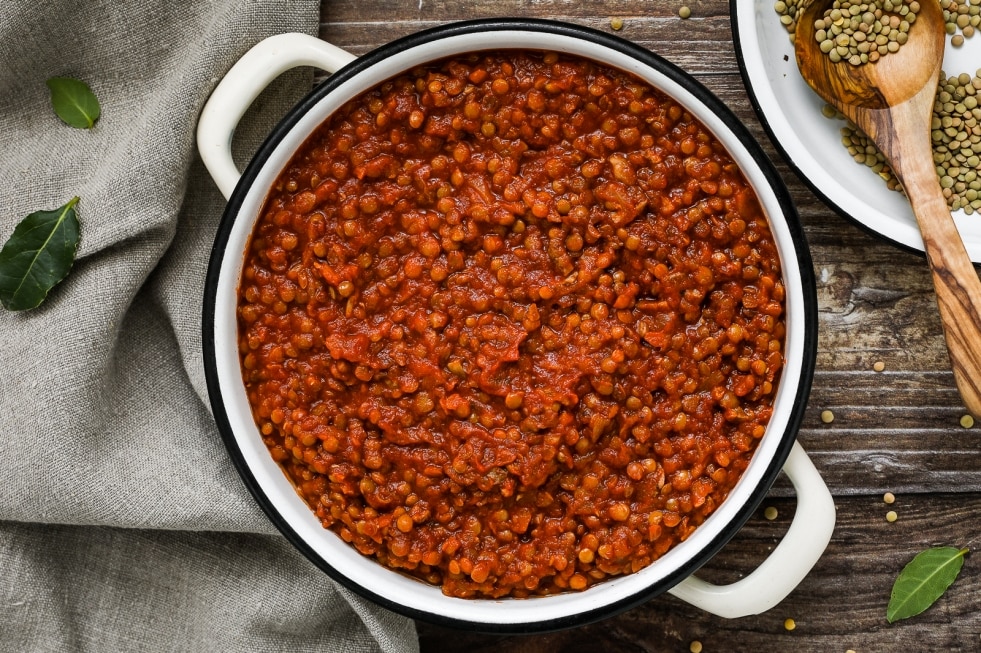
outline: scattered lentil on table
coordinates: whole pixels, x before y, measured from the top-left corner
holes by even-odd
[[[892,523],[898,520],[898,514],[894,511],[891,510],[886,513],[885,518],[887,522]]]
[[[787,618],[784,622],[784,626],[785,630],[789,631],[793,631],[796,627],[796,621],[792,618]]]
[[[613,30],[617,31],[621,30],[624,26],[624,22],[623,18],[618,17],[610,18],[610,25]]]
[[[772,394],[782,368],[784,290],[776,248],[758,200],[721,144],[682,107],[635,78],[586,60],[549,53],[503,51],[442,61],[399,75],[346,104],[307,140],[272,188],[249,244],[239,292],[239,334],[243,376],[257,425],[270,451],[323,524],[364,554],[460,597],[531,596],[585,588],[612,576],[638,571],[689,536],[725,498],[747,465],[772,411]]]
[[[774,521],[778,516],[778,509],[772,506],[768,506],[764,511],[764,516],[767,520]]]
[[[974,426],[975,420],[973,416],[969,414],[964,414],[960,419],[960,424],[963,428],[968,429],[972,428]]]
[[[698,640],[693,640],[690,644],[689,649],[690,653],[702,653],[703,649],[702,643]]]
[[[883,372],[885,369],[885,363],[882,361],[876,361],[873,365],[873,370],[876,372]]]
[[[835,418],[833,411],[826,409],[821,412],[820,417],[823,423],[828,424],[832,423]]]
[[[894,504],[896,497],[892,492],[886,492],[883,496],[883,502],[887,504]]]
[[[692,11],[690,7],[686,6],[681,6],[679,10],[679,16],[683,19],[687,19],[691,17]]]

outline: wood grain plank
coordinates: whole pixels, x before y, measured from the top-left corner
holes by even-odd
[[[564,21],[619,35],[646,48],[694,74],[718,74],[722,71],[736,71],[736,61],[731,42],[731,34],[727,18],[706,19],[681,26],[681,19],[649,19],[633,21],[637,24],[618,32],[609,27],[609,20],[594,20],[559,17]],[[356,55],[361,55],[403,36],[443,24],[449,21],[427,21],[413,24],[415,29],[406,29],[406,23],[385,22],[373,23],[327,23],[321,31],[321,38]],[[695,29],[714,38],[693,40],[691,35]]]
[[[458,0],[378,0],[368,3],[357,0],[326,0],[322,6],[321,22],[403,22],[421,24],[430,21],[462,20],[487,17],[494,18],[516,16],[541,18],[603,20],[619,17],[629,21],[637,19],[666,18],[678,20],[678,9],[684,4],[692,9],[691,23],[706,17],[728,17],[729,9],[727,0],[676,0],[657,2],[630,0],[501,0],[477,3]]]
[[[900,570],[919,550],[938,545],[977,547],[981,539],[970,518],[981,510],[981,494],[941,494],[928,497],[899,495],[894,505],[886,506],[878,495],[837,499],[838,520],[831,547],[804,582],[778,607],[762,615],[730,620],[714,618],[666,594],[618,616],[569,631],[540,636],[504,637],[452,631],[424,624],[419,627],[423,652],[558,651],[573,653],[591,651],[687,651],[691,640],[701,641],[705,651],[786,651],[824,653],[831,651],[973,651],[978,649],[981,618],[973,599],[981,589],[981,560],[968,556],[960,578],[937,604],[919,617],[891,625],[885,621],[885,610],[893,581]],[[698,575],[718,584],[733,582],[755,567],[779,541],[794,512],[794,501],[775,497],[763,503],[778,508],[778,518],[770,523],[758,513]],[[896,523],[888,523],[883,516],[889,508],[900,514]],[[793,617],[797,628],[787,632],[783,620]]]

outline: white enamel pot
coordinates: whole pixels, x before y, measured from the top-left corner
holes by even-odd
[[[547,20],[502,19],[451,24],[409,36],[358,58],[305,34],[286,34],[266,39],[242,57],[216,88],[200,118],[197,136],[202,159],[228,202],[214,245],[203,306],[203,342],[208,386],[214,415],[231,456],[250,492],[286,538],[330,577],[363,596],[398,613],[439,624],[491,632],[528,633],[576,626],[616,614],[666,591],[713,614],[730,618],[759,613],[777,604],[793,590],[819,559],[831,536],[836,514],[829,490],[796,439],[810,387],[816,351],[816,291],[809,253],[788,193],[765,154],[733,114],[698,82],[651,52],[610,34]],[[581,592],[522,599],[463,599],[444,596],[439,589],[395,572],[358,553],[332,532],[324,529],[267,451],[253,421],[240,372],[237,348],[236,300],[244,250],[267,192],[296,149],[339,106],[375,84],[424,63],[456,54],[506,48],[546,50],[576,54],[634,74],[687,107],[727,148],[755,190],[768,217],[782,261],[787,306],[786,364],[776,390],[773,416],[749,466],[729,496],[691,537],[639,572],[605,581]],[[787,534],[764,562],[733,585],[711,585],[692,575],[736,533],[759,505],[781,470],[790,478],[797,492],[797,511]],[[296,66],[314,66],[332,74],[282,120],[241,174],[232,161],[230,145],[235,126],[253,99],[278,75]]]

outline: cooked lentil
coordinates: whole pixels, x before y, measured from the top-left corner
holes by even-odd
[[[764,511],[764,516],[767,520],[774,521],[778,516],[778,509],[772,506],[768,506]]]
[[[891,504],[895,502],[895,495],[891,492],[886,492],[883,496],[883,502],[887,504]]]
[[[968,429],[973,428],[975,421],[973,416],[969,414],[964,414],[960,419],[960,424],[963,428]]]
[[[829,424],[833,422],[835,417],[833,412],[830,410],[823,410],[820,416],[823,423]]]
[[[873,370],[876,372],[883,372],[885,368],[885,363],[882,361],[876,361],[873,365]]]
[[[782,364],[784,292],[777,252],[760,204],[721,144],[681,106],[633,77],[588,61],[549,53],[507,51],[444,61],[397,76],[347,103],[308,139],[270,191],[246,253],[239,298],[241,368],[257,426],[273,456],[323,523],[360,552],[459,597],[531,596],[577,589],[643,568],[690,535],[730,493],[765,430]]]
[[[895,522],[898,518],[898,514],[894,511],[888,511],[885,517],[887,521],[891,523]]]
[[[788,631],[792,631],[796,628],[796,624],[795,620],[791,618],[787,618],[784,623],[784,628]]]
[[[689,649],[690,653],[702,653],[703,649],[702,643],[698,640],[693,640],[690,644]]]

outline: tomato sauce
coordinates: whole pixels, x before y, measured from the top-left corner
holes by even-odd
[[[687,538],[728,495],[749,461],[771,415],[773,392],[783,364],[784,290],[777,251],[759,202],[721,143],[680,105],[638,79],[586,59],[531,51],[504,51],[443,60],[387,81],[344,105],[307,140],[271,189],[245,256],[238,307],[241,368],[256,423],[271,454],[324,525],[365,555],[459,597],[522,597],[585,589],[596,582],[641,569]]]

